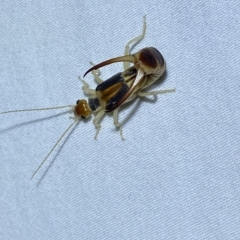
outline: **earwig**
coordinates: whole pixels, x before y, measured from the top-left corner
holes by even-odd
[[[144,21],[142,34],[129,41],[126,46],[124,56],[114,58],[107,60],[95,65],[86,71],[83,77],[85,77],[90,71],[99,85],[94,89],[90,89],[87,82],[80,78],[83,84],[82,89],[86,94],[90,96],[88,100],[82,99],[77,101],[75,105],[70,105],[46,108],[30,109],[17,110],[2,112],[0,114],[14,113],[18,112],[31,111],[50,110],[62,108],[68,108],[72,109],[73,115],[73,121],[67,128],[54,145],[38,167],[31,176],[32,179],[45,162],[62,139],[76,123],[82,119],[89,118],[92,114],[96,114],[93,120],[93,123],[96,129],[95,139],[96,139],[101,127],[99,123],[100,119],[104,116],[106,112],[113,112],[114,125],[120,128],[120,134],[123,141],[122,126],[118,121],[118,113],[120,106],[131,101],[137,97],[143,97],[171,92],[175,92],[175,89],[157,90],[158,91],[147,92],[143,91],[161,77],[165,71],[166,67],[165,61],[161,53],[156,48],[152,47],[144,48],[134,54],[130,54],[130,45],[138,42],[144,38],[146,30],[146,19],[144,15]],[[118,73],[104,81],[100,77],[100,72],[99,68],[117,62],[123,62],[124,71]],[[133,66],[129,66],[132,62]]]

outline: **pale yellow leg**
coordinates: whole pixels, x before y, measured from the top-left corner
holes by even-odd
[[[92,75],[93,75],[95,80],[96,80],[98,84],[102,83],[103,81],[100,77],[101,73],[99,69],[98,69],[91,71]],[[89,63],[93,66],[94,66],[96,65],[92,62]]]
[[[138,96],[142,97],[146,97],[147,96],[161,94],[175,92],[175,88],[171,89],[159,90],[156,91],[148,92],[143,92],[139,91],[138,94]]]
[[[125,140],[123,136],[122,124],[119,122],[118,121],[118,114],[120,107],[119,107],[113,111],[113,116],[114,124],[117,128],[118,126],[120,131],[120,135],[123,141],[124,140]],[[124,104],[133,100],[134,98],[135,100],[136,95],[134,95],[132,96],[124,102]]]
[[[101,126],[99,123],[100,119],[104,116],[105,112],[105,110],[100,110],[96,115],[93,121],[93,123],[96,129],[96,133],[94,137],[94,139],[97,139],[98,134],[100,130]]]
[[[118,116],[119,108],[121,107],[119,107],[113,111],[113,115],[114,125],[117,127],[119,127],[120,135],[123,141],[124,139],[122,129],[122,124],[118,122]]]
[[[142,34],[132,39],[127,43],[125,47],[125,51],[124,55],[130,55],[130,45],[139,41],[143,39],[145,35],[146,31],[146,16],[142,17],[144,18],[143,28],[142,30]],[[130,63],[129,62],[125,62],[123,63],[124,65],[124,70],[128,69],[130,67]]]
[[[79,80],[83,83],[82,90],[87,94],[92,96],[96,96],[96,91],[94,89],[90,89],[89,86],[89,84],[84,80],[80,77],[79,76]]]

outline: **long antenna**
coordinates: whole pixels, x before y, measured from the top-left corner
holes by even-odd
[[[75,106],[73,105],[67,105],[65,106],[61,106],[46,108],[38,108],[30,109],[14,110],[2,112],[0,112],[0,114],[4,114],[17,112],[21,112],[34,111],[49,110],[64,108],[72,108]]]
[[[33,178],[35,175],[39,170],[48,158],[59,143],[66,134],[73,126],[77,121],[78,123],[79,117],[78,119],[73,121],[67,128],[59,138],[52,148],[44,159],[38,167],[34,172],[32,175],[31,179],[33,179]]]

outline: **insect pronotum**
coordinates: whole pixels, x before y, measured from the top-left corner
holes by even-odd
[[[122,129],[122,125],[118,121],[118,112],[121,105],[131,101],[137,97],[143,97],[165,93],[174,92],[176,89],[170,89],[147,92],[143,91],[146,88],[152,84],[162,76],[166,68],[166,64],[164,59],[160,52],[156,48],[152,47],[145,48],[133,54],[130,54],[130,45],[138,42],[144,38],[146,30],[146,19],[144,15],[144,20],[142,34],[132,39],[126,44],[124,56],[113,58],[100,63],[88,69],[84,75],[84,78],[90,71],[98,84],[95,90],[89,88],[89,84],[79,77],[83,84],[82,90],[89,96],[88,101],[84,99],[78,100],[75,105],[71,105],[43,108],[16,110],[1,112],[0,114],[6,114],[11,113],[33,111],[50,110],[62,108],[68,108],[72,109],[73,115],[71,123],[62,134],[43,160],[33,173],[31,178],[33,178],[48,158],[59,143],[71,128],[79,121],[87,118],[94,114],[93,124],[96,128],[96,133],[94,138],[96,139],[101,127],[99,123],[100,119],[104,116],[106,112],[113,112],[114,125],[120,128],[120,134],[123,140]],[[104,81],[100,77],[100,72],[99,68],[116,62],[123,62],[124,71],[116,74]],[[133,65],[129,66],[131,62]]]

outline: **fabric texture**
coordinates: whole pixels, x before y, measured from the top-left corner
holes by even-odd
[[[161,52],[167,62],[167,72],[161,81],[156,82],[149,90],[175,88],[177,92],[139,99],[121,108],[118,120],[123,123],[124,142],[113,123],[112,114],[107,114],[102,121],[98,139],[94,140],[95,129],[91,119],[81,122],[67,134],[31,181],[31,175],[72,121],[68,109],[48,111],[9,113],[0,116],[0,240],[25,239],[138,239],[182,239],[240,239],[240,93],[240,2],[231,0],[191,1],[107,1],[56,0],[48,1],[9,1],[1,0],[0,7],[0,112],[9,110],[61,106],[75,103],[79,99],[88,98],[81,89],[82,83],[77,79],[91,67],[90,62],[99,63],[107,59],[123,55],[126,42],[141,34],[144,14],[147,20],[146,37],[132,48],[132,53],[151,45]],[[101,78],[106,79],[123,70],[123,64],[119,63],[101,68]],[[84,78],[94,90],[97,85],[90,73]]]

